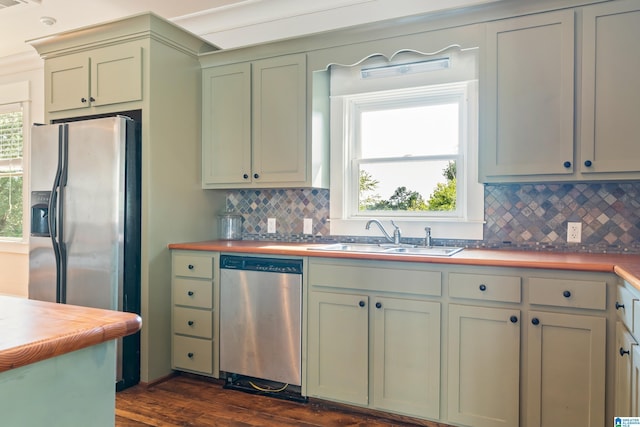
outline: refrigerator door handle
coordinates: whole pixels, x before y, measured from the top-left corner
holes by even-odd
[[[61,138],[62,152],[60,167],[60,177],[58,183],[58,196],[57,229],[59,253],[59,277],[60,283],[59,287],[60,291],[60,303],[66,303],[67,297],[67,250],[64,238],[64,215],[65,193],[65,188],[67,184],[68,170],[69,133],[69,125],[66,123],[62,125],[62,140]]]
[[[58,198],[58,194],[60,187],[60,181],[62,172],[63,140],[66,132],[63,126],[58,126],[58,151],[56,173],[54,179],[48,206],[48,223],[56,267],[56,302],[63,302],[64,296],[61,280],[61,259],[60,246],[58,240]]]

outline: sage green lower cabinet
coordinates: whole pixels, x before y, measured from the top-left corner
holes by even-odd
[[[362,405],[368,405],[368,296],[312,291],[309,300],[309,322],[308,393],[312,396]]]
[[[625,353],[618,375],[622,408],[634,415],[639,408],[640,384],[640,346],[623,344],[637,341],[615,339],[615,319],[626,319],[625,330],[640,330],[640,316],[634,316],[632,310],[640,304],[614,274],[607,273],[500,267],[451,265],[423,263],[334,259],[310,257],[308,261],[307,386],[309,396],[465,427],[555,427],[562,426],[599,427],[616,414],[614,406],[615,365],[620,345]]]
[[[606,317],[589,316],[541,311],[530,311],[528,325],[528,354],[527,427],[575,426],[596,427],[605,425],[605,377],[606,355]]]
[[[373,400],[370,405],[374,408],[431,418],[437,418],[439,413],[440,377],[440,303],[435,302],[384,297],[375,297],[372,309],[373,313]]]
[[[217,273],[214,272],[214,265],[218,264],[218,257],[216,253],[208,252],[173,250],[172,256],[172,369],[217,377],[219,373],[218,366],[218,331],[216,327],[215,317],[218,311],[215,307],[218,300],[214,295],[217,285],[215,284]]]
[[[520,354],[520,311],[515,309],[449,304],[448,405],[448,421],[474,427],[517,426],[519,418]]]
[[[618,321],[616,325],[616,359],[615,363],[616,367],[615,410],[615,416],[628,417],[635,416],[632,411],[632,395],[633,362],[634,350],[637,344],[633,336],[626,328],[622,322]]]
[[[426,300],[425,295],[441,293],[441,273],[426,270],[419,265],[369,262],[310,259],[309,268],[308,376],[307,391],[309,396],[323,398],[421,418],[438,419],[440,403],[440,302]]]
[[[615,306],[617,318],[616,325],[616,337],[614,345],[615,375],[615,396],[614,415],[622,417],[640,417],[640,347],[638,343],[640,339],[640,298],[640,292],[626,282],[617,287]]]
[[[640,416],[640,346],[637,345],[633,346],[632,356],[631,379],[631,400],[630,413],[634,416]]]

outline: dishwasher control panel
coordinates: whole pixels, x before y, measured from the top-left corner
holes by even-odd
[[[231,269],[280,273],[295,274],[302,274],[302,260],[272,258],[252,257],[228,255],[221,255],[220,260],[220,267],[224,269]]]

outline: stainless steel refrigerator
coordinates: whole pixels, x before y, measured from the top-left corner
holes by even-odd
[[[117,116],[47,125],[33,125],[31,136],[30,173],[31,214],[29,264],[29,299],[140,313],[140,124],[126,117]],[[118,361],[116,369],[116,389],[122,389],[139,382],[139,333],[118,341]]]

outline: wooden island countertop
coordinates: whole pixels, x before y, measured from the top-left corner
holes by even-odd
[[[316,256],[349,259],[414,262],[484,266],[527,268],[534,268],[615,273],[635,287],[640,290],[640,255],[624,254],[601,254],[535,251],[492,249],[466,249],[449,257],[397,254],[341,252],[337,251],[324,251],[316,249],[330,243],[317,244],[243,240],[239,241],[213,240],[209,241],[170,244],[169,249],[247,253],[295,256]]]
[[[31,364],[135,333],[141,328],[141,318],[136,314],[31,300],[23,298],[0,295],[0,373]]]

